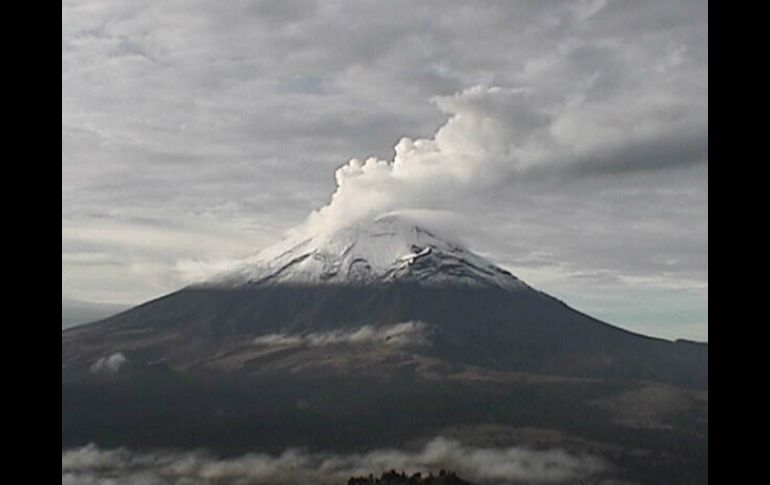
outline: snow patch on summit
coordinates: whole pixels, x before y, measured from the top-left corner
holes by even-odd
[[[389,214],[365,223],[359,223],[325,234],[306,236],[294,235],[246,260],[234,269],[208,280],[201,286],[230,287],[287,284],[305,285],[328,284],[346,284],[363,285],[405,281],[434,286],[449,285],[493,286],[509,289],[527,288],[525,284],[509,273],[445,237],[441,237],[402,216]]]

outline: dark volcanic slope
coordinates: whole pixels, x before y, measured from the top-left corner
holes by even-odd
[[[571,376],[655,380],[706,389],[708,381],[708,345],[685,342],[671,342],[630,333],[577,312],[558,300],[536,291],[509,291],[497,288],[427,287],[416,284],[393,283],[375,287],[339,285],[297,286],[271,286],[233,289],[199,288],[186,289],[140,306],[103,321],[62,332],[63,363],[72,367],[88,366],[99,358],[121,351],[134,362],[150,362],[161,359],[183,363],[205,360],[222,346],[267,334],[295,334],[359,328],[365,325],[382,326],[411,321],[424,322],[431,330],[432,345],[424,352],[446,360],[473,364],[497,370],[512,370]]]
[[[418,322],[428,333],[429,345],[421,346],[420,353],[449,362],[471,364],[494,370],[521,371],[579,377],[654,380],[702,389],[708,385],[707,345],[671,342],[637,335],[593,319],[532,288],[493,263],[401,217],[387,216],[309,238],[290,238],[266,250],[227,273],[94,324],[62,333],[64,374],[86,369],[99,359],[121,352],[136,366],[160,360],[176,369],[207,365],[216,355],[270,333],[295,338],[308,334],[351,331],[367,326],[380,329],[406,322]]]

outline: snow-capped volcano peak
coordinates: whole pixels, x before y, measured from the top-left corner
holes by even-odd
[[[374,284],[398,281],[408,281],[432,286],[453,285],[493,286],[510,289],[526,288],[522,282],[506,271],[466,249],[461,245],[438,236],[407,218],[394,215],[386,215],[367,222],[354,224],[332,232],[306,237],[292,236],[246,260],[235,269],[212,278],[204,285],[231,287],[282,284]]]

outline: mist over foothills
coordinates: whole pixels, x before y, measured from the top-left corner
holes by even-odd
[[[559,449],[539,450],[516,448],[480,448],[463,446],[458,441],[438,437],[420,448],[410,451],[386,449],[350,454],[312,453],[297,449],[288,450],[279,455],[251,454],[226,459],[218,458],[204,452],[170,452],[136,453],[123,449],[101,450],[93,445],[64,452],[62,456],[62,484],[108,483],[113,476],[125,484],[178,484],[247,483],[256,485],[281,484],[345,484],[352,476],[365,476],[393,469],[404,470],[410,473],[437,474],[443,469],[452,469],[476,483],[494,484],[517,483],[622,483],[611,481],[611,467],[604,459],[584,454],[571,454]]]

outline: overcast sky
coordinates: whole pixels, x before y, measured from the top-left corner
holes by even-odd
[[[252,254],[307,220],[319,225],[362,214],[360,210],[427,209],[451,215],[460,237],[472,248],[531,284],[588,313],[633,330],[665,337],[708,338],[708,160],[708,22],[706,1],[473,1],[216,1],[64,0],[62,7],[62,297],[75,300],[132,304],[170,292],[205,275],[210,264]]]

